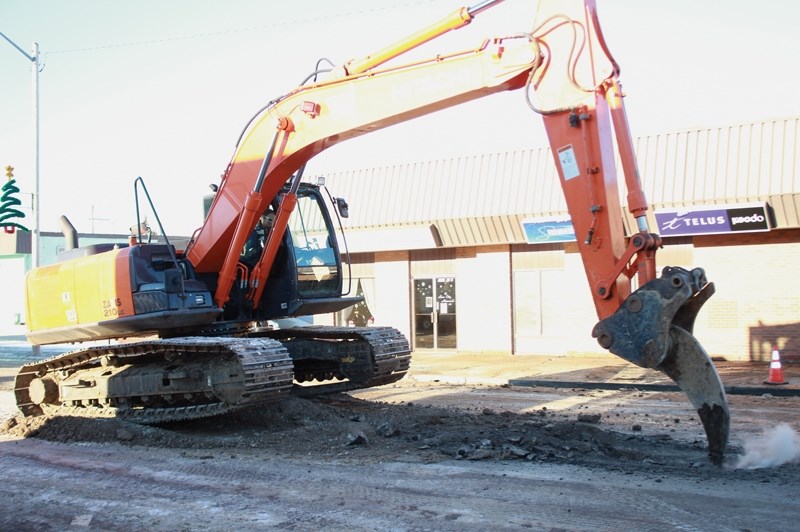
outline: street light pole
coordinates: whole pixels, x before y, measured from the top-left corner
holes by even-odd
[[[32,235],[32,267],[37,268],[40,264],[40,230],[40,129],[39,92],[40,55],[38,43],[34,42],[33,45],[33,102],[35,149],[35,183],[33,203],[34,217],[34,221]]]
[[[39,205],[40,159],[40,131],[39,108],[39,75],[41,67],[41,63],[38,43],[33,42],[33,55],[30,55],[4,34],[0,31],[0,36],[3,38],[30,61],[33,65],[33,75],[32,79],[33,87],[34,148],[34,179],[35,179],[32,210],[34,215],[33,226],[31,232],[31,253],[32,267],[38,267],[40,260],[39,256],[40,248],[39,243],[40,209]]]

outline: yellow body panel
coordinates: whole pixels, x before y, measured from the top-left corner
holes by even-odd
[[[34,269],[28,275],[26,281],[27,321],[29,331],[34,331],[75,326],[112,320],[134,314],[131,291],[129,249],[123,248]]]

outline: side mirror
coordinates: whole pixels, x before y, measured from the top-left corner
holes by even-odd
[[[349,218],[349,206],[347,202],[344,198],[335,198],[336,207],[339,213],[342,218]]]
[[[203,211],[203,220],[207,219],[211,206],[215,198],[215,194],[210,194],[202,197]]]

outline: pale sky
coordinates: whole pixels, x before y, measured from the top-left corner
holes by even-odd
[[[125,232],[134,222],[133,179],[143,176],[168,233],[189,235],[201,222],[201,198],[226,167],[239,134],[249,118],[269,100],[296,87],[322,56],[337,64],[366,55],[466,4],[451,0],[295,0],[291,2],[259,0],[0,0],[0,31],[27,51],[38,41],[45,65],[40,75],[41,151],[41,230],[58,230],[58,216],[65,213],[80,232]],[[696,127],[710,127],[800,115],[799,76],[795,63],[800,54],[800,2],[785,0],[750,2],[734,0],[597,0],[600,21],[609,46],[620,67],[633,136]],[[544,146],[546,141],[540,118],[526,107],[521,90],[486,98],[332,147],[309,164],[306,175],[395,163]],[[22,192],[33,192],[32,76],[30,63],[5,40],[0,39],[0,166],[13,165]],[[509,0],[479,17],[469,26],[425,46],[417,58],[477,46],[484,38],[531,30],[535,3],[525,0]]]

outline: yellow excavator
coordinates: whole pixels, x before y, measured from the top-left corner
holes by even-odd
[[[451,106],[504,91],[521,91],[521,106],[534,111],[544,122],[599,320],[592,333],[602,347],[634,364],[660,370],[677,382],[695,406],[706,431],[711,461],[721,464],[729,433],[729,413],[724,390],[711,360],[692,334],[695,317],[714,289],[702,270],[667,267],[657,273],[655,255],[663,242],[647,225],[648,206],[639,178],[619,80],[619,69],[604,41],[593,0],[541,1],[529,31],[487,39],[471,48],[401,65],[392,60],[420,45],[466,25],[503,0],[485,0],[474,6],[461,8],[404,39],[364,57],[312,73],[300,86],[268,102],[248,123],[208,206],[205,221],[186,245],[136,242],[78,247],[65,252],[58,263],[32,270],[26,280],[28,339],[34,344],[115,340],[22,366],[15,380],[16,403],[24,415],[114,416],[146,424],[210,416],[295,393],[322,393],[380,385],[397,381],[407,372],[411,355],[407,339],[393,327],[270,327],[272,319],[336,312],[360,301],[343,295],[343,254],[336,239],[334,217],[347,216],[347,203],[302,180],[304,167],[312,157],[336,143]],[[632,234],[625,234],[615,158],[619,157],[629,210],[638,225]],[[146,187],[139,177],[134,188],[136,197]]]

